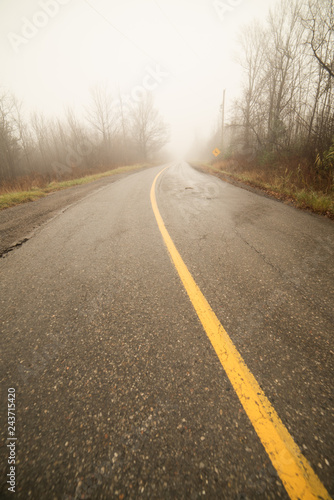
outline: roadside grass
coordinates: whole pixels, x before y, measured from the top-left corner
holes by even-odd
[[[273,168],[263,167],[255,165],[246,165],[242,164],[242,160],[238,162],[227,160],[222,160],[212,163],[190,162],[194,165],[203,167],[206,170],[228,180],[232,179],[260,189],[277,199],[291,203],[299,208],[309,210],[319,214],[334,218],[334,186],[329,187],[325,182],[321,187],[321,180],[311,176],[306,174],[299,164],[297,168],[288,168],[284,165]]]
[[[11,207],[15,205],[21,204],[27,202],[36,200],[47,195],[45,192],[36,189],[36,190],[17,192],[8,193],[0,195],[0,210]]]
[[[106,177],[138,169],[144,166],[144,164],[136,164],[134,165],[119,167],[103,172],[84,176],[79,178],[61,181],[53,181],[49,182],[41,178],[31,179],[26,179],[13,185],[8,185],[0,187],[0,210],[2,210],[16,205],[36,200],[46,196],[50,193],[69,188],[74,186],[86,184],[97,180]],[[23,185],[26,189],[22,190]]]

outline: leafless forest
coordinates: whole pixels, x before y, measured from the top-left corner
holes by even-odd
[[[106,86],[98,85],[92,89],[90,102],[85,111],[85,119],[79,119],[71,108],[67,108],[65,118],[46,119],[42,114],[33,114],[29,121],[24,118],[23,106],[11,93],[3,93],[0,97],[0,179],[6,183],[25,176],[42,177],[50,180],[55,178],[60,179],[119,165],[147,161],[168,142],[169,130],[153,104],[152,96],[148,94],[136,102],[124,102],[121,95],[114,97]]]
[[[212,158],[212,150],[218,147],[222,149],[221,159],[237,155],[245,161],[274,167],[277,161],[289,162],[296,176],[308,176],[320,182],[322,188],[328,192],[333,190],[334,152],[334,11],[333,0],[281,0],[270,13],[265,23],[253,22],[242,30],[236,50],[236,57],[243,70],[242,90],[226,120],[222,135],[221,121],[201,153],[202,158]],[[61,118],[50,119],[36,113],[27,118],[24,106],[12,94],[5,92],[0,93],[0,181],[8,183],[24,176],[41,176],[46,179],[63,178],[116,165],[147,161],[168,142],[169,132],[168,127],[155,107],[150,93],[136,102],[124,102],[121,95],[113,95],[107,87],[98,85],[91,90],[90,102],[84,109],[79,118],[70,107]],[[208,131],[202,130],[203,138]]]
[[[308,175],[319,181],[326,190],[333,190],[334,154],[334,8],[333,0],[310,0],[306,2],[285,0],[277,4],[277,8],[270,13],[265,24],[253,23],[246,27],[240,36],[237,59],[243,69],[244,76],[242,94],[235,102],[230,120],[225,125],[223,158],[239,155],[241,160],[274,166],[283,160],[294,167],[297,175],[303,176],[307,170]],[[207,156],[221,141],[221,127],[220,122],[207,147]]]

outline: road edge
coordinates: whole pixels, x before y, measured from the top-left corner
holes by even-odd
[[[91,186],[92,190],[73,202],[65,201],[63,205],[60,204],[59,208],[46,215],[41,213],[31,224],[31,228],[27,230],[26,226],[20,231],[18,233],[11,243],[6,244],[0,251],[0,259],[6,258],[11,253],[19,248],[28,241],[53,220],[58,217],[73,206],[76,205],[85,199],[107,188],[112,184],[129,176],[154,167],[155,165],[146,165],[137,169],[136,169],[102,178],[82,185],[86,187]],[[79,187],[80,188],[82,186],[73,186],[65,189],[53,192],[43,198],[28,202],[5,209],[3,212],[10,213],[10,211],[22,206],[27,207],[45,200],[50,196],[57,196],[57,193],[62,193],[65,191],[69,194]],[[107,183],[101,187],[100,183],[102,180]]]
[[[200,163],[198,164],[191,161],[186,162],[193,168],[198,171],[206,174],[215,176],[224,181],[235,186],[246,190],[264,197],[268,199],[274,200],[281,203],[318,218],[322,219],[326,219],[334,221],[334,217],[330,214],[321,214],[314,211],[309,208],[305,207],[298,206],[296,202],[290,197],[286,195],[278,193],[270,192],[264,188],[258,187],[242,182],[227,174],[216,170],[212,170],[208,167]]]

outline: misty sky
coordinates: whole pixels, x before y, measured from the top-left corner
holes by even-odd
[[[65,105],[72,105],[80,115],[89,98],[89,90],[95,83],[107,83],[117,97],[118,90],[132,100],[141,99],[143,88],[152,91],[155,103],[166,120],[171,124],[172,138],[171,145],[179,155],[190,146],[196,133],[201,137],[209,134],[217,118],[224,88],[226,92],[227,106],[236,95],[240,86],[241,69],[233,59],[238,47],[236,41],[239,30],[254,18],[264,18],[277,0],[217,0],[189,0],[1,0],[0,9],[1,46],[0,53],[2,72],[0,86],[12,91],[24,102],[26,110],[42,111],[49,115],[62,115]]]

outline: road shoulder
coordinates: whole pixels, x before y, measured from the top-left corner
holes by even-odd
[[[324,214],[315,212],[311,208],[299,206],[294,199],[294,198],[288,195],[264,188],[265,187],[257,187],[249,183],[243,182],[236,179],[232,176],[220,171],[212,169],[205,165],[192,162],[189,162],[189,165],[196,170],[200,172],[210,174],[208,175],[213,175],[226,182],[264,197],[284,203],[284,204],[309,213],[316,217],[324,218],[324,217],[334,221],[334,218],[331,213]]]
[[[79,201],[100,189],[103,189],[109,185],[123,178],[151,167],[142,167],[142,168],[102,178],[90,183],[71,187],[64,190],[53,192],[43,198],[9,208],[0,212],[0,257],[4,257],[10,252],[14,250],[30,239],[38,228]]]

